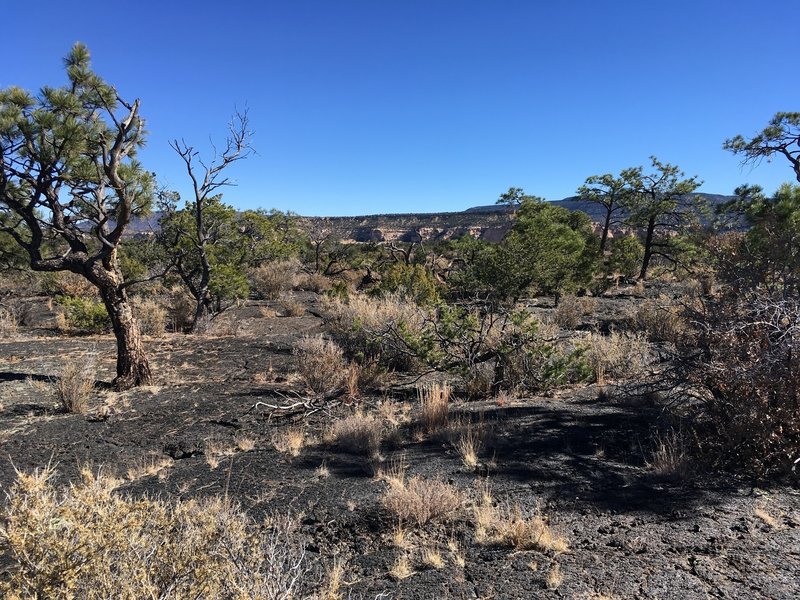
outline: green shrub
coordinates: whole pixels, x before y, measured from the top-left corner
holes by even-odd
[[[63,308],[63,327],[89,333],[103,333],[111,330],[111,323],[105,306],[100,302],[87,298],[71,296],[62,296],[57,299],[57,303]]]
[[[397,263],[390,267],[384,275],[380,283],[374,290],[375,294],[381,296],[387,293],[410,299],[422,306],[431,306],[437,304],[440,300],[439,290],[436,281],[427,269],[420,264],[408,265]]]

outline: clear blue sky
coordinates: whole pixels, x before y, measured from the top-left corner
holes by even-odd
[[[720,149],[725,137],[758,132],[776,111],[800,111],[800,75],[798,71],[800,4],[797,0],[592,1],[292,0],[273,2],[142,0],[131,2],[41,0],[35,3],[4,2],[0,86],[17,85],[31,89],[65,82],[61,60],[75,40],[86,42],[92,52],[94,68],[127,98],[140,97],[150,135],[141,159],[165,184],[186,194],[186,178],[168,140],[179,137],[207,152],[209,136],[221,142],[234,107],[249,107],[257,154],[230,170],[239,185],[225,191],[225,199],[238,207],[264,207],[320,215],[459,210],[492,202],[511,185],[552,200],[568,196],[590,175],[647,163],[651,153],[706,181],[701,191],[729,194],[740,182],[760,183],[770,192],[793,175],[784,161],[741,170],[737,157]]]

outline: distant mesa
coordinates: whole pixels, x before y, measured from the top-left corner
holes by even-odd
[[[467,235],[492,242],[500,241],[509,230],[513,221],[513,209],[505,205],[494,204],[474,207],[459,212],[382,214],[345,217],[299,217],[300,224],[309,228],[330,230],[331,236],[345,242],[357,243],[412,242],[416,240],[431,241],[454,239]],[[569,197],[551,203],[573,211],[581,211],[587,214],[594,223],[600,223],[604,217],[603,206],[574,197]],[[155,212],[144,218],[134,218],[129,226],[128,235],[149,235],[158,230],[161,213]],[[707,200],[711,208],[733,199],[733,196],[714,194],[699,194]]]

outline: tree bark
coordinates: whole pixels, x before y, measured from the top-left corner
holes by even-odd
[[[609,210],[605,219],[602,231],[601,239],[600,244],[600,255],[602,259],[604,253],[607,242],[610,226],[611,218],[612,214],[610,210]]]
[[[648,222],[644,248],[644,254],[642,266],[639,277],[639,280],[645,280],[646,278],[649,265],[652,255],[652,250],[655,227],[655,218],[651,217]]]
[[[152,374],[145,352],[141,333],[123,285],[121,275],[116,268],[112,267],[108,270],[103,266],[96,264],[87,274],[87,278],[97,286],[109,316],[117,343],[117,354],[116,377],[112,383],[113,387],[118,390],[124,390],[141,385],[148,385],[152,383]],[[112,265],[115,261],[115,255],[108,260]]]
[[[131,308],[125,290],[115,286],[109,286],[100,289],[101,296],[108,312],[117,344],[117,362],[116,369],[117,375],[112,384],[116,390],[123,390],[142,385],[148,385],[152,383],[152,373],[145,353],[140,330]]]

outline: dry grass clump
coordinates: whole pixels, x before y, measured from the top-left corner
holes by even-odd
[[[665,296],[661,296],[657,299],[648,299],[640,303],[631,317],[632,326],[635,330],[644,332],[650,340],[655,341],[671,342],[675,343],[681,340],[688,330],[688,326],[681,314],[681,307]]]
[[[165,332],[167,322],[168,312],[167,308],[157,301],[153,299],[135,297],[131,302],[133,311],[139,325],[140,330],[142,334],[154,337],[162,337]]]
[[[379,418],[372,414],[361,411],[356,412],[342,419],[335,421],[331,426],[328,437],[331,443],[343,451],[373,457],[379,456],[381,443],[383,435],[383,424]]]
[[[416,476],[406,481],[402,479],[393,481],[382,500],[383,504],[387,511],[396,517],[402,522],[422,526],[430,522],[445,521],[450,520],[461,507],[462,503],[462,497],[458,489],[451,485],[436,479],[427,479]]]
[[[273,434],[272,441],[273,445],[277,451],[294,457],[298,456],[303,448],[306,444],[306,432],[304,427],[300,426],[298,427],[291,427],[278,431]]]
[[[120,481],[83,471],[81,481],[60,492],[49,483],[54,471],[47,469],[31,474],[19,473],[0,516],[0,545],[14,566],[0,583],[0,595],[8,600],[27,598],[80,598],[88,600],[111,598],[207,598],[230,599],[253,598],[286,599],[299,596],[315,584],[305,558],[305,546],[297,530],[297,521],[290,517],[272,518],[259,526],[237,508],[218,498],[170,503],[151,499],[129,499],[114,492]]]
[[[652,453],[649,459],[645,461],[647,466],[656,476],[661,477],[683,479],[690,477],[692,473],[692,467],[689,444],[684,432],[670,428],[667,432],[659,432],[654,436]]]
[[[426,566],[433,569],[438,570],[442,569],[445,565],[445,562],[440,551],[435,548],[425,548],[422,553],[422,563]]]
[[[555,590],[563,583],[564,577],[561,571],[559,563],[553,563],[553,564],[548,572],[545,582],[546,585],[549,590]]]
[[[256,295],[263,299],[276,300],[284,293],[290,290],[295,286],[300,268],[299,260],[285,260],[265,263],[249,272],[250,287]]]
[[[345,582],[344,576],[345,576],[346,567],[345,562],[335,557],[331,566],[326,566],[325,571],[325,576],[326,584],[319,594],[314,597],[320,600],[342,600],[341,589]]]
[[[127,469],[127,479],[131,481],[135,481],[142,478],[158,475],[160,478],[162,472],[174,464],[173,458],[162,456],[151,456],[139,460],[132,466]]]
[[[595,298],[586,296],[580,297],[572,295],[566,295],[560,299],[552,314],[552,318],[553,322],[563,329],[569,330],[573,330],[580,324],[584,317],[590,315],[594,312],[596,304]]]
[[[12,311],[0,306],[0,339],[8,338],[16,334],[18,325],[16,317]]]
[[[417,391],[420,405],[419,424],[423,432],[428,433],[435,431],[447,425],[449,412],[449,405],[451,389],[448,383],[435,383],[419,387]]]
[[[169,291],[169,305],[168,312],[173,331],[178,332],[188,330],[193,324],[195,316],[196,306],[196,302],[188,292],[184,286],[174,286]]]
[[[480,543],[493,543],[509,546],[517,550],[537,550],[545,552],[562,553],[568,551],[568,545],[565,540],[554,533],[544,518],[538,511],[530,517],[525,517],[519,505],[501,507],[495,506],[494,501],[488,489],[483,489],[479,502],[474,507],[474,517],[476,528],[476,540]]]
[[[460,434],[453,444],[455,448],[461,458],[464,465],[470,468],[474,468],[478,466],[479,462],[479,454],[483,446],[486,434],[486,430],[483,423],[474,424],[469,421],[461,430]]]
[[[279,306],[281,314],[286,317],[302,317],[305,313],[305,306],[300,302],[291,298],[284,298],[279,302]]]
[[[412,302],[390,295],[379,298],[373,298],[360,294],[351,294],[348,300],[333,298],[326,299],[325,307],[327,324],[335,338],[350,356],[361,356],[388,366],[406,370],[412,369],[415,365],[414,360],[409,357],[406,346],[396,333],[400,327],[412,332],[417,332],[422,330],[426,312]]]
[[[414,574],[411,565],[411,559],[408,552],[401,552],[395,561],[389,571],[389,575],[394,579],[399,581],[407,578]]]
[[[237,449],[242,452],[250,452],[254,450],[256,445],[256,441],[252,438],[248,436],[240,435],[235,438],[235,444]]]
[[[319,293],[326,291],[331,288],[331,279],[320,273],[303,273],[297,277],[295,284],[295,288],[301,290]]]
[[[608,336],[597,332],[590,333],[587,339],[587,351],[585,357],[595,374],[595,379],[598,384],[604,384],[606,377],[615,378],[630,378],[639,375],[650,362],[651,358],[651,348],[643,332],[632,333],[612,331]]]
[[[342,350],[336,343],[321,336],[304,336],[295,346],[294,351],[297,361],[298,375],[308,388],[315,393],[321,395],[332,393],[341,387],[347,370],[347,366]]]
[[[87,412],[89,400],[92,396],[96,377],[96,365],[93,358],[89,358],[83,361],[70,362],[65,364],[55,384],[56,397],[65,411],[70,413],[83,414]]]

